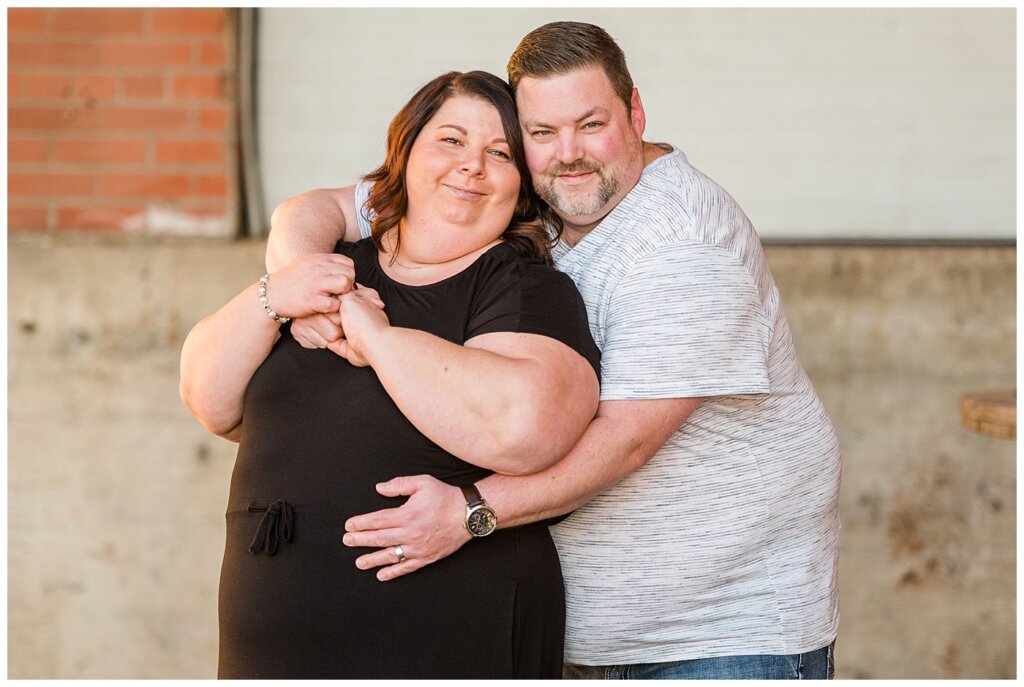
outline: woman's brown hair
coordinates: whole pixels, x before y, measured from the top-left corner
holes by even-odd
[[[448,99],[458,96],[475,97],[492,104],[498,111],[513,160],[521,178],[518,200],[510,223],[501,237],[520,257],[541,258],[550,263],[550,248],[562,231],[562,221],[533,191],[524,152],[523,141],[511,88],[498,77],[484,71],[458,72],[452,71],[435,78],[420,89],[393,119],[388,129],[386,158],[383,164],[364,178],[374,183],[365,206],[359,210],[371,216],[372,238],[378,249],[384,251],[382,241],[385,233],[398,226],[407,211],[408,198],[406,188],[405,175],[412,146],[422,129]],[[397,254],[400,238],[397,234],[392,250]]]

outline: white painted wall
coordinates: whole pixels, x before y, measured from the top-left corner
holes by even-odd
[[[549,21],[565,19],[594,22],[606,28],[623,47],[648,113],[648,140],[669,141],[683,148],[694,163],[734,194],[765,238],[968,239],[1013,239],[1016,227],[1015,9],[523,9],[267,9],[259,10],[259,139],[267,207],[311,187],[345,185],[381,162],[387,122],[420,85],[445,70],[485,69],[504,76],[507,57],[527,31]]]

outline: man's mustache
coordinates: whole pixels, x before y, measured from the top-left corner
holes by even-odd
[[[578,174],[583,173],[598,172],[602,167],[600,163],[593,161],[579,160],[568,164],[556,163],[548,169],[548,174],[554,176],[565,174]]]

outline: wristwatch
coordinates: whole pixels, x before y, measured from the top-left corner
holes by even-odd
[[[466,508],[465,527],[476,538],[487,536],[497,530],[497,517],[493,510],[488,506],[475,485],[460,487],[466,500]]]

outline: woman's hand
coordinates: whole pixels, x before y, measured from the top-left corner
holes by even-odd
[[[318,313],[330,313],[339,311],[339,302],[335,296],[349,292],[355,282],[354,262],[348,257],[331,253],[320,253],[301,256],[270,276],[267,285],[268,304],[277,314],[284,317],[299,318]]]
[[[344,334],[341,324],[340,314],[336,312],[329,313],[317,313],[306,317],[294,319],[290,330],[293,337],[302,347],[310,349],[320,349],[327,348],[330,343],[335,342],[342,338]]]
[[[389,319],[383,310],[383,304],[375,290],[365,287],[360,287],[340,296],[340,325],[344,338],[329,343],[325,346],[358,367],[368,366],[370,354],[375,338],[390,327]]]

